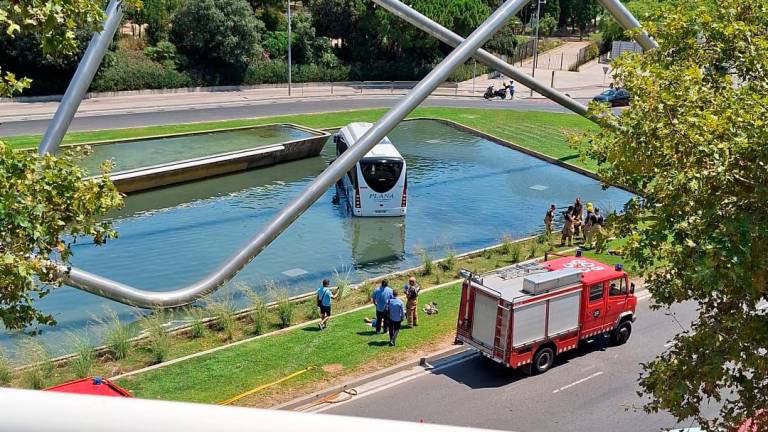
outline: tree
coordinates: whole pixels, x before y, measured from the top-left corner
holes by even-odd
[[[727,430],[768,407],[768,315],[758,307],[768,299],[768,127],[768,11],[763,0],[681,0],[657,10],[649,28],[661,47],[645,54],[628,53],[614,63],[614,79],[632,93],[632,107],[614,120],[604,119],[614,126],[585,137],[586,154],[606,163],[598,171],[605,183],[626,185],[641,196],[627,205],[625,214],[617,220],[619,232],[629,238],[624,255],[636,265],[654,298],[654,308],[663,307],[691,300],[698,304],[698,316],[691,329],[675,336],[672,347],[644,366],[639,385],[652,399],[644,408],[648,413],[666,409],[680,421],[691,417],[708,430],[723,426]],[[707,418],[701,407],[711,402],[720,407],[718,418]],[[767,416],[762,416],[764,423],[755,430],[768,429]],[[594,109],[605,116],[608,108]]]
[[[203,73],[221,77],[224,81],[239,82],[248,64],[260,51],[259,43],[265,28],[264,24],[255,17],[252,9],[246,0],[187,0],[174,15],[171,33],[171,41],[186,58],[189,67]]]
[[[557,22],[553,16],[547,14],[542,17],[539,24],[540,28],[540,35],[546,36],[550,36],[554,31],[557,25]]]
[[[61,284],[61,276],[49,262],[54,259],[66,265],[72,254],[71,245],[83,236],[91,237],[97,245],[117,235],[103,218],[107,211],[120,205],[121,197],[107,176],[106,170],[96,179],[86,179],[84,170],[76,166],[72,157],[66,155],[59,157],[48,155],[40,158],[33,153],[14,150],[0,140],[0,320],[6,328],[19,329],[32,324],[55,324],[55,319],[35,307],[35,301],[50,293],[51,287]],[[70,0],[59,2],[16,0],[12,4],[0,2],[0,27],[9,36],[31,33],[39,36],[43,51],[51,56],[71,52],[77,48],[76,33],[81,30],[90,31],[98,29],[102,15],[100,2],[85,0]],[[30,86],[30,81],[18,79],[7,71],[0,81],[0,96],[9,96]]]
[[[604,45],[609,46],[613,41],[626,40],[632,39],[615,20],[610,14],[605,13],[599,22],[598,26]],[[652,13],[662,7],[665,0],[635,0],[625,3],[625,5],[639,21],[646,26],[653,17]]]

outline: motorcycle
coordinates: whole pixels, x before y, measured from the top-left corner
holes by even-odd
[[[496,90],[493,85],[489,86],[483,96],[485,100],[490,100],[498,97],[502,99],[506,99],[509,86],[505,84],[503,88]]]

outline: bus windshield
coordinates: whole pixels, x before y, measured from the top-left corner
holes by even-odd
[[[396,159],[377,159],[362,160],[360,163],[362,174],[368,186],[377,193],[384,193],[390,191],[399,180],[403,167],[403,161]]]

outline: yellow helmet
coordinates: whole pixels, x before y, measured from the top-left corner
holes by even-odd
[[[589,203],[587,203],[586,207],[588,212],[593,212],[593,205],[590,201]]]

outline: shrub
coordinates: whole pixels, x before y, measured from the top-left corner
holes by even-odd
[[[520,243],[512,243],[510,249],[510,251],[508,255],[511,262],[516,263],[520,261],[522,253],[522,249]]]
[[[456,264],[456,251],[452,248],[448,248],[447,250],[445,259],[440,263],[440,266],[443,270],[448,271],[452,270]]]
[[[79,378],[84,378],[91,375],[96,359],[96,357],[93,344],[91,343],[86,334],[81,334],[71,333],[70,338],[73,348],[73,352],[77,355],[69,363],[75,374]]]
[[[306,310],[305,316],[307,320],[314,320],[320,318],[319,308],[316,306],[315,302],[314,302],[309,301],[306,305],[305,304]]]
[[[9,384],[12,378],[13,373],[13,369],[11,363],[5,355],[1,348],[0,350],[0,385],[5,385]]]
[[[249,315],[252,327],[252,333],[257,335],[262,334],[267,329],[268,321],[268,309],[262,297],[258,294],[250,290],[246,292],[249,300],[249,308],[250,310]]]
[[[366,299],[370,299],[374,289],[373,285],[369,279],[364,279],[362,283],[358,286],[358,288],[365,298]],[[362,276],[361,279],[363,279]]]
[[[235,82],[239,82],[247,66],[261,50],[259,46],[261,35],[265,30],[264,23],[257,18],[247,0],[196,0],[185,2],[173,16],[170,40],[187,59],[190,65],[196,69],[220,72]]]
[[[426,249],[422,249],[418,252],[421,259],[422,266],[423,270],[422,273],[424,276],[433,274],[434,269],[433,268],[434,264],[432,258],[429,253]]]
[[[505,255],[509,255],[512,253],[514,242],[511,236],[507,234],[503,234],[501,238],[502,247],[502,251]]]
[[[220,297],[222,298],[210,300],[206,307],[210,314],[216,318],[213,327],[215,330],[223,333],[225,340],[232,340],[234,337],[236,323],[235,316],[235,307],[231,297]]]
[[[179,72],[168,66],[153,61],[142,52],[119,50],[108,54],[103,65],[91,86],[91,91],[103,92],[148,89],[156,89],[190,87],[195,83],[189,75]]]
[[[140,319],[141,325],[147,336],[148,342],[148,349],[152,357],[153,364],[161,363],[166,360],[170,349],[170,339],[165,326],[166,321],[164,312],[157,310],[150,314],[145,316]]]
[[[103,340],[104,344],[108,347],[114,359],[117,360],[125,359],[128,355],[131,349],[131,339],[136,336],[136,330],[134,326],[122,323],[117,315],[114,311],[110,311],[108,321],[103,323],[106,328],[104,332]]]
[[[292,302],[288,294],[287,290],[283,289],[278,291],[276,296],[278,320],[281,328],[289,327],[292,324],[296,306],[294,302]]]
[[[165,65],[166,67],[174,65],[177,57],[176,47],[171,43],[167,41],[159,41],[156,46],[151,46],[144,49],[144,54],[150,59],[155,62]]]
[[[293,65],[292,70],[292,81],[297,83],[308,82],[328,82],[349,81],[350,70],[349,66],[339,65],[330,67],[314,64],[307,65]],[[271,84],[287,83],[287,63],[282,60],[272,60],[270,61],[260,61],[252,63],[246,71],[242,81],[243,85]]]
[[[48,379],[53,375],[54,368],[49,351],[39,342],[31,338],[27,338],[22,343],[22,359],[24,364],[28,366],[22,373],[22,381],[26,387],[34,389],[41,389],[45,387]]]
[[[478,78],[485,74],[489,73],[489,69],[484,65],[478,63],[475,68],[471,60],[455,69],[447,79],[448,82],[455,82],[457,83],[470,80],[474,77]]]
[[[197,307],[191,306],[187,308],[187,314],[191,319],[191,324],[189,334],[190,337],[194,339],[202,337],[205,333],[206,325],[204,321],[205,317],[204,311]]]
[[[484,249],[482,254],[483,258],[488,259],[492,258],[493,254],[493,249],[491,248],[487,248],[485,249]]]
[[[528,259],[532,259],[538,257],[539,255],[539,245],[535,243],[531,243],[529,252]]]

